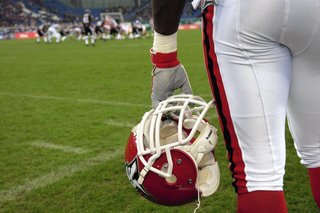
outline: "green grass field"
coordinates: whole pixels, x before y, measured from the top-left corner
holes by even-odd
[[[60,44],[36,44],[34,40],[12,41],[0,41],[0,212],[28,212],[32,213],[53,212],[131,212],[193,212],[196,202],[177,207],[167,207],[154,204],[140,196],[129,183],[125,173],[123,159],[124,148],[132,127],[139,122],[144,112],[150,109],[150,93],[151,67],[149,49],[152,45],[152,38],[147,39],[98,42],[95,47],[86,47],[83,42],[68,40]],[[289,212],[305,213],[319,212],[312,198],[306,170],[301,166],[293,146],[293,142],[288,132],[287,137],[287,160],[285,180],[285,190]],[[211,96],[203,62],[200,31],[183,31],[179,33],[179,58],[188,71],[191,83],[195,94],[209,100]],[[218,191],[210,197],[202,199],[199,212],[235,212],[236,196],[231,185],[232,179],[229,171],[223,139],[219,131],[220,136],[216,152],[221,172],[221,181]],[[211,111],[208,115],[214,125],[219,127],[215,112]]]

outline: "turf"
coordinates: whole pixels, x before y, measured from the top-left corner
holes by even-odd
[[[196,206],[196,202],[177,207],[167,207],[154,204],[140,196],[131,186],[124,171],[123,151],[132,126],[138,123],[144,112],[150,109],[150,94],[151,66],[149,52],[152,42],[150,38],[146,39],[99,42],[93,47],[86,47],[83,42],[69,39],[60,44],[36,44],[34,40],[8,41],[0,41],[0,212],[165,212],[192,212]],[[306,170],[301,166],[293,146],[293,141],[287,132],[287,160],[285,180],[285,191],[289,212],[319,212],[312,198]],[[209,100],[211,96],[203,62],[200,31],[179,31],[179,58],[188,71],[191,83],[195,94],[200,95]],[[201,207],[197,212],[235,212],[236,196],[231,185],[232,180],[229,171],[223,139],[219,131],[220,136],[216,152],[221,172],[221,181],[218,191],[213,195],[201,200]],[[215,112],[211,111],[209,116],[215,126],[219,126]],[[46,146],[53,143],[56,147]]]

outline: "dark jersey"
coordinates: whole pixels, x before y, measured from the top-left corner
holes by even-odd
[[[87,13],[86,12],[83,16],[83,34],[86,35],[92,35],[92,32],[90,26],[92,21],[92,17],[91,14]]]
[[[87,13],[86,12],[83,16],[83,20],[82,23],[83,21],[83,26],[86,27],[90,27],[92,21],[92,17],[91,14]]]
[[[48,30],[48,26],[46,25],[42,25],[38,27],[37,32],[40,37],[44,36],[44,35],[47,31]]]

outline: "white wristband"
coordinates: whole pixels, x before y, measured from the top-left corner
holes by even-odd
[[[152,46],[153,51],[162,53],[166,53],[175,52],[177,49],[177,32],[171,35],[168,35],[168,36],[160,34],[154,31],[154,33],[153,48]]]

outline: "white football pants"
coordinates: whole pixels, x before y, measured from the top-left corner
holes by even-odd
[[[203,9],[203,44],[205,60],[212,92],[217,104],[217,108],[228,152],[232,174],[235,179],[234,184],[237,192],[241,193],[259,190],[282,190],[285,161],[285,123],[287,115],[290,130],[293,137],[296,149],[302,164],[309,168],[320,167],[320,20],[320,0],[216,0],[217,6],[209,6]]]
[[[48,32],[48,41],[51,42],[52,42],[53,37],[54,38],[56,39],[56,43],[59,43],[61,38],[61,35],[55,28],[51,27],[49,28],[47,34]]]

